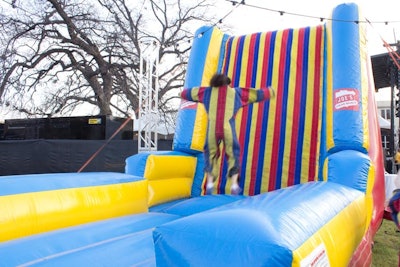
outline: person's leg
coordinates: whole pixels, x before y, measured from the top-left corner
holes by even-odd
[[[231,133],[227,134],[226,134],[224,142],[225,146],[225,150],[227,155],[228,163],[228,176],[230,177],[231,181],[231,194],[236,195],[238,195],[242,190],[239,185],[239,169],[240,149],[240,145],[237,139],[235,129],[233,126],[232,129]]]
[[[206,194],[208,195],[213,193],[215,177],[217,177],[213,174],[215,173],[215,158],[217,157],[218,151],[218,145],[216,141],[216,139],[214,135],[209,133],[207,137],[207,142],[206,142],[204,154],[205,154],[205,161],[206,183]]]

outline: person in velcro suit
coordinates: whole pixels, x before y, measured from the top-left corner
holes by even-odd
[[[271,87],[258,89],[252,88],[230,87],[231,79],[224,74],[217,73],[213,75],[210,81],[210,85],[190,88],[185,88],[180,95],[185,100],[203,103],[208,116],[208,121],[207,138],[204,150],[205,158],[205,171],[207,174],[206,194],[212,194],[214,186],[215,179],[219,174],[219,166],[218,161],[222,155],[220,145],[222,144],[222,150],[225,154],[228,162],[228,177],[231,178],[231,195],[239,195],[242,191],[238,183],[239,179],[239,172],[240,146],[236,135],[235,124],[235,116],[240,108],[251,103],[267,100],[276,95]]]

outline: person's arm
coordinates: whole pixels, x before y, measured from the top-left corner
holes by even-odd
[[[192,88],[186,88],[180,93],[180,97],[183,99],[190,101],[197,102],[202,102],[199,100],[203,97],[200,96],[203,94],[205,87],[194,87]]]
[[[270,88],[262,88],[258,90],[257,89],[249,88],[241,88],[241,96],[242,104],[245,105],[256,102],[258,102],[270,99],[276,96],[275,95],[273,88],[268,87]]]

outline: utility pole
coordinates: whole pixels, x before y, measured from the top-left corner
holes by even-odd
[[[397,129],[397,133],[395,133],[395,117],[399,118],[398,125],[400,125],[400,69],[399,67],[400,61],[398,57],[400,50],[400,41],[397,41],[397,43],[389,44],[391,47],[395,46],[396,50],[397,56],[391,57],[390,68],[390,76],[391,98],[391,146],[392,156],[391,154],[392,160],[392,173],[397,173],[397,168],[393,158],[397,151],[399,147],[399,129]],[[395,136],[397,136],[397,140],[395,140]],[[395,88],[397,89],[395,95]]]

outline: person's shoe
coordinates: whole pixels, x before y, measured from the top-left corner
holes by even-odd
[[[231,188],[231,195],[239,195],[242,191],[242,189],[237,185],[232,185]]]
[[[213,193],[214,185],[213,183],[211,184],[207,184],[206,189],[206,193],[204,194],[208,195],[212,195]]]

